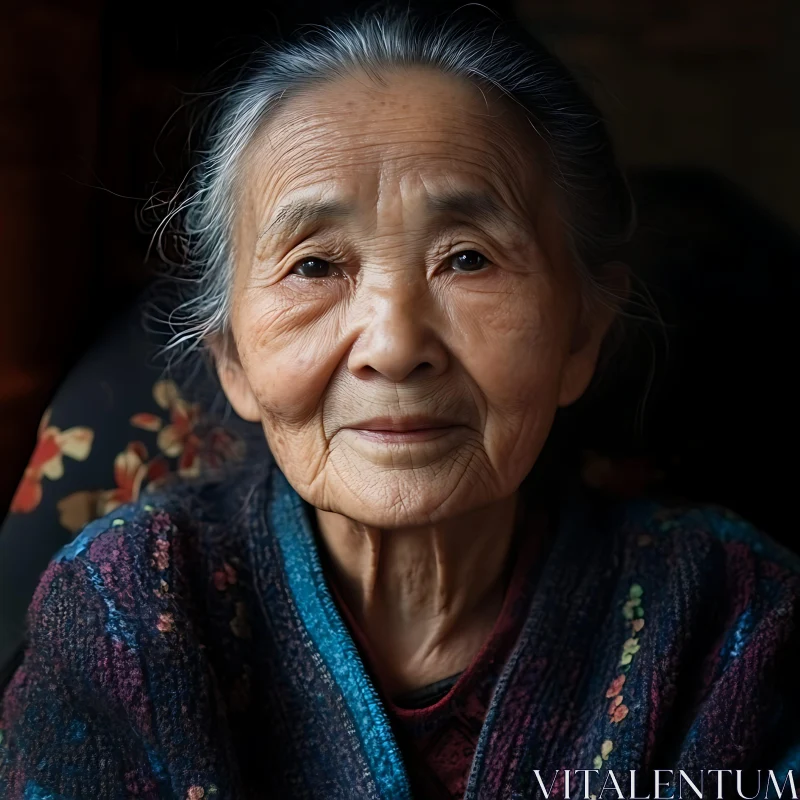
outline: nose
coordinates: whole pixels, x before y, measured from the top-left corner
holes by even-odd
[[[394,287],[398,291],[384,293],[373,299],[365,310],[366,321],[349,354],[348,369],[358,377],[366,378],[373,374],[380,374],[388,380],[398,383],[414,375],[433,377],[443,372],[447,368],[448,356],[444,345],[431,326],[432,315],[427,308],[427,303],[416,294]]]

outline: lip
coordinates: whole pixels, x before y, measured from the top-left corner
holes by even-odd
[[[439,438],[452,432],[458,425],[453,421],[439,418],[425,417],[384,417],[363,421],[347,426],[366,439],[385,444],[398,443],[424,442]]]
[[[381,417],[354,423],[345,427],[358,430],[387,433],[397,433],[439,429],[453,427],[456,423],[449,419],[419,416],[409,416],[405,417]]]

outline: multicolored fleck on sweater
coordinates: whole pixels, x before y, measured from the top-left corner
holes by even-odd
[[[409,798],[415,795],[385,708],[328,588],[306,505],[274,465],[216,483],[179,487],[146,498],[90,525],[55,556],[40,582],[29,612],[29,646],[3,698],[0,755],[0,795],[4,800],[302,798]],[[665,508],[649,501],[614,503],[578,489],[562,497],[555,539],[539,573],[521,633],[500,674],[481,730],[464,797],[470,800],[541,797],[536,770],[553,797],[564,797],[564,770],[596,770],[621,776],[639,769],[638,796],[654,791],[646,777],[655,769],[800,770],[798,658],[800,654],[800,568],[796,559],[739,518],[719,508]]]

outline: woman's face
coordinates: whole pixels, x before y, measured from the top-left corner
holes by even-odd
[[[422,69],[387,75],[381,86],[366,76],[342,78],[290,99],[250,146],[240,174],[232,314],[233,356],[220,362],[220,376],[228,398],[241,417],[261,423],[278,464],[297,491],[313,505],[384,528],[426,524],[492,503],[514,492],[533,465],[548,434],[557,407],[574,401],[588,385],[611,312],[587,320],[549,185],[538,162],[534,130],[515,107],[463,81]],[[443,427],[403,435],[379,432],[404,421],[413,428],[432,423]]]

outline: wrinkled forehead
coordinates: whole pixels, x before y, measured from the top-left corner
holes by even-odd
[[[532,218],[549,189],[541,164],[538,136],[525,115],[508,100],[463,80],[421,68],[388,74],[379,82],[363,74],[327,81],[290,98],[259,131],[246,152],[239,178],[240,197],[253,223],[260,227],[293,201],[345,206],[365,214],[385,209],[389,214],[399,202],[409,215],[418,206],[420,213],[439,197],[468,196],[511,217]]]

